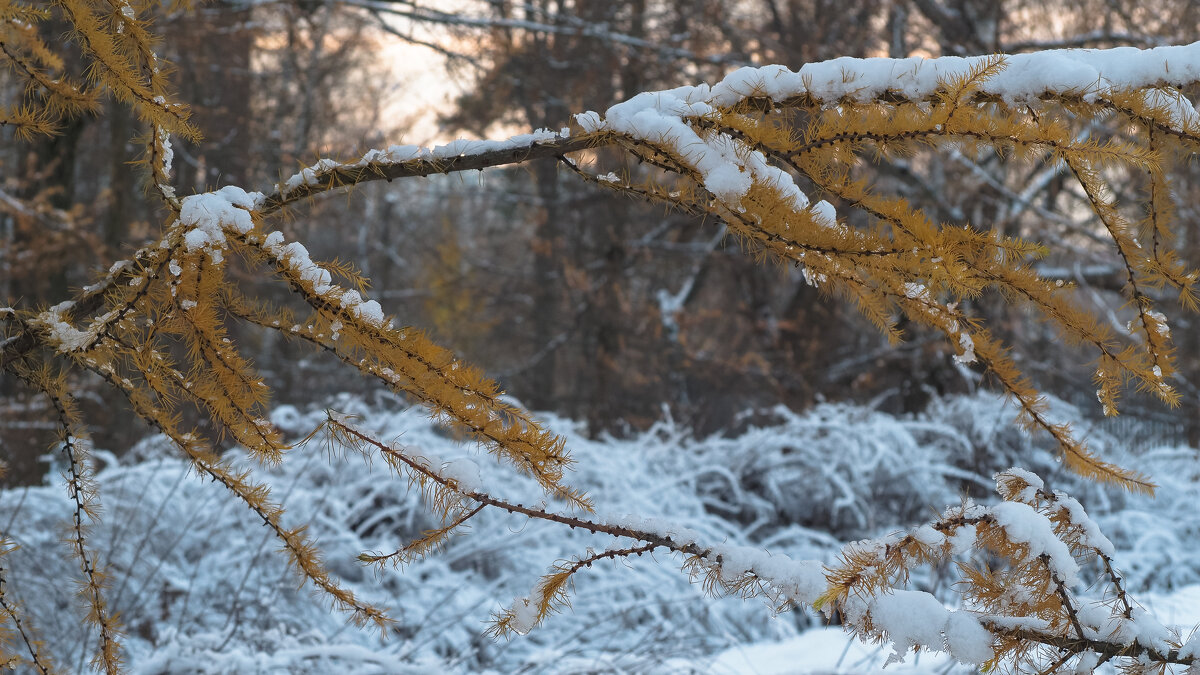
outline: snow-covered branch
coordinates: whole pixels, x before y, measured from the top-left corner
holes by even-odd
[[[989,669],[1001,660],[1018,661],[1033,657],[1039,645],[1059,649],[1046,673],[1073,659],[1079,664],[1076,672],[1086,672],[1102,661],[1123,657],[1142,664],[1193,664],[1200,655],[1200,640],[1185,641],[1132,601],[1112,564],[1115,548],[1077,501],[1060,491],[1047,491],[1038,475],[1013,467],[996,475],[997,489],[1005,501],[989,507],[967,503],[947,511],[940,519],[900,535],[852,543],[844,548],[840,560],[828,573],[830,588],[817,603],[828,612],[839,609],[852,630],[864,637],[887,640],[894,644],[893,660],[902,660],[906,652],[919,648],[948,652],[961,662]],[[915,565],[943,563],[981,549],[997,559],[978,566],[960,562],[963,610],[951,611],[929,593],[901,588]],[[1085,598],[1075,594],[1083,582],[1081,560],[1102,560],[1104,596]]]
[[[611,107],[603,116],[591,111],[575,116],[583,133],[540,131],[499,141],[458,141],[438,147],[396,146],[370,151],[356,161],[341,163],[326,158],[296,174],[265,196],[260,211],[265,215],[296,201],[322,192],[365,182],[481,169],[547,158],[617,141],[595,133],[601,131],[618,131],[655,141],[682,133],[675,145],[695,145],[694,133],[682,128],[686,120],[694,120],[759,99],[780,106],[813,104],[826,108],[844,99],[857,101],[886,100],[923,101],[935,95],[947,81],[968,75],[992,57],[947,57],[914,59],[845,58],[805,65],[795,72],[779,65],[740,68],[718,82],[645,93]],[[1004,56],[1003,68],[979,84],[977,97],[994,97],[1010,105],[1029,104],[1047,97],[1072,97],[1099,102],[1115,92],[1166,86],[1177,87],[1200,81],[1200,42],[1185,46],[1170,46],[1141,51],[1132,47],[1103,50],[1061,50]],[[1200,116],[1183,100],[1171,103],[1173,130],[1200,139]]]
[[[555,157],[597,145],[596,139],[578,135],[572,136],[568,128],[558,131],[540,130],[502,140],[459,140],[432,148],[409,145],[396,145],[381,149],[372,149],[357,160],[345,163],[324,159],[300,171],[278,185],[261,199],[257,207],[258,214],[269,215],[294,202],[328,191],[371,181],[425,176],[483,169]]]

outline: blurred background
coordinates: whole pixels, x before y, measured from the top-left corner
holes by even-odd
[[[320,258],[352,261],[373,281],[372,294],[399,322],[419,326],[494,377],[527,407],[582,421],[588,435],[628,436],[667,418],[699,435],[740,432],[780,404],[799,412],[825,401],[849,401],[892,415],[917,414],[939,396],[988,388],[987,378],[953,363],[940,337],[915,331],[893,347],[851,307],[808,286],[798,270],[758,262],[712,224],[595,189],[547,161],[475,174],[371,184],[302,204],[278,225]],[[261,190],[321,157],[354,159],[367,149],[395,143],[435,144],[459,137],[501,137],[541,127],[562,128],[577,111],[600,110],[642,91],[717,80],[737,66],[779,63],[791,67],[837,57],[970,55],[1068,47],[1154,46],[1189,42],[1200,28],[1200,4],[1186,0],[789,0],[458,0],[454,3],[389,0],[230,2],[217,0],[184,11],[162,8],[154,18],[182,100],[191,104],[204,142],[175,141],[176,186],[181,196],[230,184]],[[18,144],[0,130],[0,301],[25,309],[57,303],[159,232],[164,218],[136,169],[138,124],[123,107],[109,101],[100,115],[74,119],[56,137]],[[905,196],[935,219],[1044,240],[1057,252],[1042,262],[1043,275],[1081,284],[1087,298],[1124,334],[1123,272],[1098,232],[1083,193],[1054,166],[1013,164],[995,155],[933,150],[913,158],[864,164],[858,169],[883,191]],[[1046,390],[1098,418],[1087,356],[1061,347],[1051,329],[987,296],[976,303],[998,333],[1017,346],[1018,363]],[[304,406],[340,392],[368,394],[369,384],[333,359],[271,334],[238,328],[235,334],[283,403]],[[1107,432],[1127,443],[1198,441],[1200,341],[1195,339],[1195,318],[1166,304],[1178,345],[1183,414],[1129,395],[1122,416],[1105,422]],[[0,380],[0,452],[11,465],[8,484],[40,482],[53,429],[44,402],[9,380]],[[76,382],[97,445],[121,455],[148,431],[110,408],[119,406],[98,382]],[[1185,164],[1178,169],[1178,246],[1184,259],[1200,265],[1200,227],[1196,207],[1200,173]],[[1144,181],[1134,174],[1114,181],[1125,204],[1138,204]],[[286,291],[236,269],[256,295],[284,299]],[[59,43],[65,26],[50,20],[41,27],[45,37]],[[636,175],[640,168],[602,154],[600,162]],[[0,95],[9,101],[22,94],[0,73]],[[1095,135],[1125,133],[1098,125]]]

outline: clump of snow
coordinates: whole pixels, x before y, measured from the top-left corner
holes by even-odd
[[[963,611],[955,611],[950,613],[944,628],[945,639],[948,650],[960,663],[973,665],[984,664],[994,656],[992,634],[984,628],[975,616]]]
[[[332,274],[312,260],[307,249],[299,242],[285,243],[285,236],[280,231],[273,231],[265,237],[261,244],[263,250],[274,257],[301,280],[311,285],[312,292],[325,297],[350,312],[352,316],[374,327],[382,327],[385,322],[385,316],[379,303],[374,300],[364,300],[357,291],[344,289],[332,283]],[[333,331],[338,334],[342,325]]]
[[[97,339],[99,328],[106,321],[113,317],[115,313],[111,312],[93,321],[89,328],[81,331],[75,328],[67,319],[68,314],[74,306],[74,301],[64,301],[40,313],[30,322],[34,325],[42,327],[46,330],[48,342],[61,353],[69,353],[86,348]]]
[[[174,152],[170,139],[170,133],[165,127],[155,126],[156,138],[160,153],[158,165],[154,167],[157,188],[163,196],[173,200],[176,195],[174,187],[168,183],[173,166]],[[118,26],[118,33],[124,29],[124,22]],[[165,103],[165,99],[159,101],[162,97],[155,97],[156,102]],[[122,11],[128,10],[132,11],[126,3]]]
[[[977,526],[973,524],[967,524],[957,528],[953,536],[947,539],[951,547],[950,551],[954,555],[962,556],[967,554],[975,548],[977,540]]]
[[[1170,328],[1165,315],[1156,310],[1145,310],[1145,313],[1153,320],[1156,333],[1164,339],[1170,339],[1171,333]]]
[[[1036,496],[1036,491],[1044,489],[1044,481],[1037,475],[1032,472],[1020,467],[1011,467],[1002,473],[1011,475],[1021,480],[1027,484],[1026,490],[1031,488],[1032,492],[1021,491],[1020,498],[1023,501],[1032,501]],[[999,479],[1002,474],[997,474],[996,478]]]
[[[133,262],[126,259],[116,261],[110,268],[102,281],[92,284],[85,285],[82,290],[86,293],[93,293],[104,290],[121,274],[126,270],[133,267]],[[135,280],[139,280],[144,281],[143,277],[135,277]],[[136,285],[135,281],[130,281],[131,285]]]
[[[930,525],[923,525],[909,533],[913,538],[929,548],[939,548],[946,540],[946,536]]]
[[[603,121],[599,113],[594,111],[588,111],[583,113],[579,113],[574,116],[575,121],[582,129],[586,133],[593,133],[603,129]]]
[[[352,308],[352,312],[360,319],[367,323],[377,327],[383,326],[384,320],[384,315],[381,307],[377,301],[373,300],[360,302]]]
[[[286,180],[282,185],[282,192],[292,191],[302,186],[315,185],[319,182],[319,176],[342,167],[341,163],[328,158],[322,158],[312,165],[304,168]]]
[[[1174,128],[1200,128],[1200,115],[1193,104],[1177,90],[1165,90],[1157,88],[1151,88],[1144,91],[1144,100],[1146,105],[1165,111],[1169,122]]]
[[[1004,502],[991,507],[989,511],[999,526],[1003,527],[1008,538],[1013,542],[1025,544],[1031,557],[1046,555],[1051,569],[1057,579],[1072,587],[1078,580],[1078,565],[1066,544],[1055,535],[1052,523],[1043,515],[1029,505],[1017,502]]]
[[[203,250],[208,252],[214,263],[220,263],[224,257],[221,252],[226,246],[225,230],[244,235],[254,228],[251,212],[261,200],[262,196],[258,193],[248,193],[235,186],[226,186],[217,191],[188,196],[182,200],[177,225],[184,229],[183,238],[186,250],[193,252]]]
[[[974,363],[976,358],[973,339],[966,331],[960,331],[958,337],[959,345],[963,353],[954,355],[953,359],[956,363],[964,365]]]
[[[1093,651],[1087,651],[1078,660],[1073,671],[1076,675],[1089,675],[1094,672],[1100,664],[1101,655]]]
[[[904,295],[910,299],[919,300],[927,302],[932,302],[928,287],[924,283],[918,282],[906,282],[904,285]]]
[[[832,204],[825,200],[821,200],[813,204],[810,210],[815,220],[819,223],[827,227],[832,227],[836,226],[836,211]]]
[[[453,482],[459,490],[467,492],[480,492],[484,490],[484,483],[481,477],[479,467],[473,460],[466,458],[459,458],[449,461],[442,465],[437,471],[441,476]]]
[[[862,626],[868,621],[874,630],[883,632],[894,648],[884,665],[903,662],[906,654],[918,648],[947,652],[962,664],[981,665],[993,656],[993,636],[971,612],[951,610],[929,592],[895,589],[881,594],[868,600],[858,596],[851,596],[844,605],[845,618],[851,625]]]
[[[1032,472],[1020,467],[1010,467],[1003,472],[997,473],[993,478],[999,483],[1008,475],[1018,479],[1027,484],[1020,491],[1012,496],[1015,500],[1028,504],[1036,503],[1039,498],[1039,491],[1044,490],[1044,483],[1042,479]]]
[[[1072,524],[1081,530],[1081,541],[1084,545],[1094,548],[1104,555],[1110,557],[1116,556],[1116,549],[1112,542],[1102,532],[1098,524],[1088,515],[1079,501],[1061,491],[1055,490],[1055,504],[1058,508],[1066,511]]]
[[[1196,659],[1200,658],[1200,631],[1195,631],[1180,648],[1179,655],[1182,658],[1187,658]]]
[[[523,597],[516,600],[511,607],[511,619],[508,626],[521,636],[529,633],[537,622],[540,600],[535,591],[532,597]]]
[[[895,590],[880,595],[870,602],[869,610],[872,624],[886,633],[895,646],[895,650],[888,662],[901,662],[906,653],[916,647],[940,647],[942,640],[942,630],[949,618],[950,611],[932,595],[926,592],[905,590]]]
[[[641,94],[608,109],[603,118],[593,112],[578,114],[575,121],[587,132],[612,131],[652,144],[669,148],[682,162],[698,171],[703,187],[731,207],[737,207],[741,200],[756,182],[776,190],[782,199],[797,209],[808,207],[808,199],[785,171],[770,164],[761,152],[749,149],[726,133],[697,131],[687,120],[711,114],[716,109],[705,102],[688,100],[689,87],[673,90]],[[829,221],[834,220],[831,206],[821,208],[820,216]]]
[[[1102,625],[1097,626],[1097,635],[1113,640],[1125,645],[1137,644],[1164,653],[1170,652],[1177,637],[1144,608],[1133,606],[1130,619],[1118,614],[1111,617]]]

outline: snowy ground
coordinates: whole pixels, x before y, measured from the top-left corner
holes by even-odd
[[[399,624],[386,640],[348,625],[305,589],[298,590],[269,533],[215,485],[199,481],[160,438],[151,437],[120,461],[98,451],[104,519],[92,536],[112,567],[111,601],[125,622],[132,673],[318,673],[533,672],[877,673],[891,648],[857,643],[809,611],[774,615],[761,601],[705,597],[670,556],[596,565],[578,576],[571,609],[526,636],[496,643],[483,635],[489,614],[527,592],[553,562],[609,544],[553,524],[530,523],[487,509],[441,551],[407,568],[374,574],[353,560],[362,550],[391,551],[434,523],[417,495],[383,469],[312,443],[295,450],[282,468],[261,472],[297,522],[311,522],[333,571],[358,594],[389,608]],[[831,560],[843,542],[915,525],[968,494],[988,501],[992,472],[1020,464],[1079,498],[1116,545],[1132,592],[1164,622],[1188,629],[1200,621],[1200,515],[1195,508],[1200,454],[1189,448],[1156,448],[1132,459],[1163,486],[1154,500],[1086,485],[1063,473],[1052,455],[1014,429],[1011,410],[987,395],[939,401],[921,418],[902,419],[851,406],[827,405],[801,415],[776,410],[774,423],[729,437],[694,438],[668,421],[634,439],[591,441],[570,421],[549,417],[550,427],[565,435],[578,463],[569,483],[587,490],[601,513],[662,517],[691,527],[713,542],[754,545],[797,558]],[[23,546],[8,558],[11,592],[20,598],[66,671],[83,670],[89,646],[72,611],[72,568],[59,541],[69,510],[57,477],[48,486],[0,492],[0,526]],[[384,397],[370,405],[345,397],[329,407],[357,415],[383,437],[451,459],[473,452],[449,440],[417,411]],[[479,460],[494,491],[520,503],[539,501],[537,487],[495,462]],[[887,668],[887,673],[948,673],[960,668],[940,655],[923,654]],[[299,438],[323,419],[322,409],[305,412],[285,407],[275,411],[275,423]],[[927,573],[913,577],[916,585],[948,598],[948,580]],[[1096,431],[1091,445],[1108,457],[1122,460],[1114,439]]]

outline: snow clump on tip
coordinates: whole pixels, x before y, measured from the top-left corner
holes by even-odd
[[[177,224],[185,229],[184,244],[188,252],[207,250],[215,263],[221,262],[220,250],[226,246],[226,230],[243,235],[253,229],[254,225],[251,214],[261,201],[261,193],[248,193],[237,186],[225,186],[219,190],[185,197],[181,202]]]

